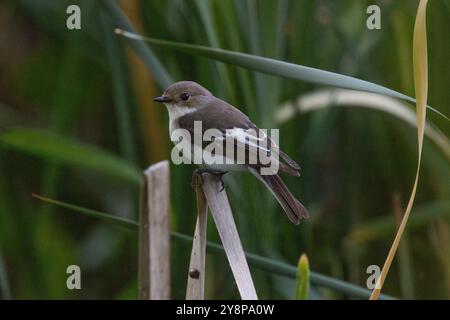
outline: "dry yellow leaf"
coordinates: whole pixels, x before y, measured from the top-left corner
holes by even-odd
[[[426,115],[426,111],[428,91],[428,74],[427,51],[426,18],[426,8],[428,0],[421,0],[418,9],[414,28],[413,49],[413,61],[414,77],[416,101],[418,144],[418,158],[416,175],[413,187],[409,201],[400,225],[381,272],[380,276],[377,281],[376,286],[371,295],[370,299],[374,300],[378,299],[380,293],[396,252],[406,226],[415,198],[419,177],[423,143]]]

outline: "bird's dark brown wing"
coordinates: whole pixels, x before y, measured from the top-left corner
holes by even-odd
[[[240,128],[245,129],[257,129],[257,128],[244,113],[222,100],[212,97],[211,97],[203,107],[196,111],[185,115],[179,118],[178,120],[180,127],[193,132],[194,126],[194,121],[202,121],[202,128],[203,132],[209,129],[218,129],[223,132],[227,129]]]
[[[258,131],[259,129],[246,115],[236,108],[222,100],[212,97],[208,97],[208,100],[201,109],[183,116],[178,119],[178,123],[180,127],[189,131],[192,137],[194,133],[194,121],[202,121],[202,129],[203,133],[209,129],[217,129],[225,134],[227,130],[238,128],[244,130],[252,129],[256,131],[258,138],[262,137]],[[283,162],[280,162],[280,171],[295,176],[299,176],[300,166],[286,154],[282,150],[277,147],[277,152]],[[264,136],[264,140],[259,142],[263,146],[270,150],[276,144],[269,138],[271,137]],[[204,146],[209,143],[208,142],[204,142]],[[250,149],[246,146],[247,151]]]

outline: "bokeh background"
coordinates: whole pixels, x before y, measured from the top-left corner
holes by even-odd
[[[124,39],[113,34],[116,23],[102,1],[2,0],[0,7],[0,298],[29,299],[133,299],[137,297],[137,234],[74,212],[47,204],[31,197],[35,193],[130,219],[137,219],[139,188],[135,178],[84,155],[86,149],[107,155],[137,172],[160,160],[169,158],[171,147],[166,110],[151,100],[162,92],[156,73],[149,70]],[[245,250],[295,265],[301,253],[308,254],[311,270],[365,287],[367,266],[383,264],[412,186],[417,160],[417,134],[414,126],[380,111],[355,107],[327,108],[303,114],[294,113],[281,126],[275,122],[280,105],[325,88],[319,86],[258,73],[163,47],[152,46],[153,52],[173,80],[194,80],[247,113],[262,128],[280,127],[282,148],[302,165],[302,177],[284,179],[292,190],[310,210],[312,217],[298,226],[291,225],[266,189],[250,175],[232,173],[226,179],[231,203]],[[382,8],[382,30],[370,31],[366,28],[366,9],[373,1],[349,0],[279,0],[218,1],[214,0],[122,0],[117,3],[139,33],[156,38],[221,48],[265,56],[357,77],[414,96],[412,68],[412,36],[418,0],[374,1]],[[419,189],[411,219],[383,291],[398,298],[450,299],[450,157],[427,137],[425,144]],[[433,0],[428,5],[429,104],[450,115],[450,41],[450,3],[445,0]],[[171,165],[171,229],[192,236],[195,222],[195,197],[190,184],[193,167]],[[206,294],[208,298],[239,298],[224,255],[207,255]],[[258,294],[263,298],[290,299],[294,297],[294,279],[251,268]],[[184,298],[190,245],[172,242],[172,297]],[[66,27],[66,7],[77,3],[82,9],[82,30],[69,31]],[[66,268],[73,263],[82,268],[82,290],[68,290]],[[354,298],[333,290],[313,285],[310,296],[317,299]],[[427,119],[446,136],[450,135],[449,122],[430,111]],[[210,223],[207,239],[219,241],[214,226]]]

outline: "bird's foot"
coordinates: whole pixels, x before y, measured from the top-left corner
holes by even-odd
[[[212,174],[219,178],[221,183],[221,189],[218,191],[221,192],[225,189],[225,185],[223,179],[223,175],[227,173],[226,171],[222,171],[205,168],[198,168],[193,171],[191,185],[193,188],[200,187],[203,185],[203,179],[202,174],[207,173]]]

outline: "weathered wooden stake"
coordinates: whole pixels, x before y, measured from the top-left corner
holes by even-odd
[[[170,299],[170,257],[169,210],[170,188],[169,165],[168,161],[163,161],[150,166],[144,173],[144,184],[141,196],[139,239],[138,283],[139,289],[139,299],[149,300],[147,299],[158,300]]]
[[[257,295],[239,236],[237,230],[225,190],[221,191],[221,183],[218,177],[206,173],[202,175],[202,189],[208,205],[200,208],[206,212],[209,205],[220,237],[241,297],[244,300],[257,300]],[[200,257],[194,255],[197,246],[200,252],[204,252],[204,248],[200,247],[206,242],[206,234],[200,227],[196,229],[196,239],[194,239],[191,261],[200,261]],[[202,293],[196,296],[200,298],[203,297],[203,279],[201,282],[201,290],[196,291]],[[199,271],[204,277],[204,256],[203,259],[203,264],[197,264],[203,267]],[[189,286],[190,282],[188,280],[188,286],[187,293],[189,294],[193,289]],[[206,231],[206,218],[205,223],[204,231]],[[200,225],[200,217],[197,224]],[[194,286],[192,280],[190,285]]]
[[[200,176],[194,176],[197,205],[197,220],[194,238],[192,248],[188,276],[188,280],[186,294],[186,300],[203,300],[204,298],[205,265],[206,247],[206,238],[207,222],[208,208],[204,194],[200,186]]]

